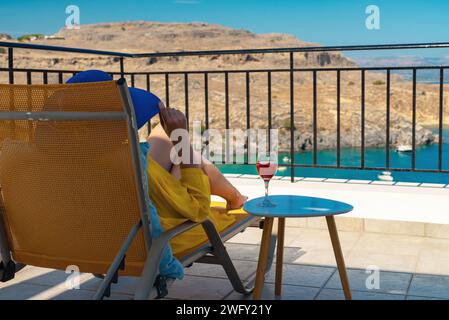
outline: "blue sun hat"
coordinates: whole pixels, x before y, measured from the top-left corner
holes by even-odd
[[[129,91],[133,104],[136,117],[137,125],[139,129],[145,125],[151,118],[158,114],[160,110],[159,107],[160,99],[153,94],[147,91],[138,88],[128,87]],[[99,70],[89,70],[78,73],[65,82],[68,84],[82,83],[97,82],[112,81],[113,79],[111,75],[103,71]]]

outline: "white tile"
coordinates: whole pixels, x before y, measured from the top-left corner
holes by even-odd
[[[238,178],[253,179],[258,179],[260,178],[259,175],[252,175],[248,174],[244,174],[242,175]]]
[[[347,183],[352,184],[369,184],[373,181],[371,180],[364,180],[352,179],[348,181],[347,182]]]
[[[262,235],[262,230],[258,228],[247,228],[244,233],[240,233],[235,236],[226,242],[230,243],[251,244],[255,245],[260,244]]]
[[[375,266],[380,269],[385,271],[389,271],[410,273],[415,272],[416,267],[418,260],[417,255],[406,255],[390,254],[376,253],[363,251],[352,250],[345,259],[347,269],[348,268],[367,269]]]
[[[340,179],[332,178],[328,178],[324,180],[326,181],[324,182],[340,183],[345,183],[349,181],[349,179]]]
[[[295,177],[294,180],[295,182],[300,181],[302,181],[307,178],[301,177]],[[289,176],[285,176],[280,180],[287,181],[291,181],[291,177]]]
[[[419,186],[420,183],[408,182],[398,182],[394,185],[399,186],[415,187]]]
[[[421,185],[420,183],[420,187],[437,188],[443,188],[447,186],[445,184],[429,183],[422,183]]]
[[[241,174],[234,174],[226,173],[222,175],[226,176],[224,177],[231,178],[237,178],[243,175]]]
[[[312,177],[310,178],[304,178],[303,181],[314,182],[322,182],[327,179],[325,178],[316,178]]]
[[[372,181],[371,184],[376,185],[393,185],[396,183],[393,181],[382,181],[378,180],[380,181],[375,180],[377,181]]]

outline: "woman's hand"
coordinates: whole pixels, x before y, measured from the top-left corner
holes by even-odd
[[[161,124],[166,133],[170,140],[172,139],[172,134],[174,130],[178,129],[182,129],[187,132],[187,125],[188,127],[186,116],[180,111],[172,108],[168,108],[161,102],[159,106],[160,110],[160,116]],[[194,152],[190,142],[188,133],[186,132],[181,140],[174,141],[176,147],[177,143],[183,143],[185,147],[181,146],[176,152],[176,156],[181,160],[180,164],[182,168],[200,168],[202,160],[201,155],[197,156]],[[175,138],[180,138],[180,136]]]
[[[168,108],[164,106],[161,101],[160,106],[160,116],[161,124],[169,138],[171,136],[172,132],[177,129],[182,129],[187,130],[187,120],[185,115],[180,111],[172,108]]]

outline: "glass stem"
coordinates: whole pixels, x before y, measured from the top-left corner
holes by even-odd
[[[269,180],[264,180],[265,188],[265,197],[268,197],[269,185]]]

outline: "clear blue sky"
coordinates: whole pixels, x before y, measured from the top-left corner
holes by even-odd
[[[16,35],[31,33],[54,33],[64,25],[66,18],[65,9],[67,5],[76,4],[81,10],[81,24],[104,22],[142,20],[168,22],[186,22],[197,21],[222,24],[230,27],[247,29],[259,33],[276,32],[293,34],[301,39],[326,45],[371,44],[388,43],[449,41],[449,0],[443,0],[331,0],[119,0],[40,0],[0,0],[0,31]],[[372,3],[380,8],[381,29],[373,31],[365,28],[365,8]]]

